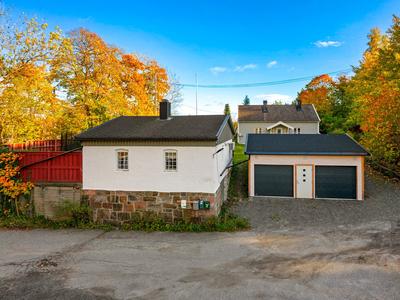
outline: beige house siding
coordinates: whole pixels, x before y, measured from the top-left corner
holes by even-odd
[[[267,128],[277,123],[278,122],[239,122],[238,129],[238,143],[244,144],[246,140],[246,135],[249,133],[255,133],[254,130],[255,127],[262,127],[262,134],[268,133]],[[301,134],[319,134],[319,122],[286,122],[284,123],[295,128],[301,128]],[[286,127],[280,126],[275,127],[278,128],[284,128]],[[284,130],[283,131],[284,134]]]
[[[254,173],[255,165],[313,165],[313,181],[315,185],[315,166],[357,166],[357,185],[356,189],[357,193],[357,200],[364,200],[364,156],[316,156],[306,155],[308,156],[300,155],[251,155],[251,159],[249,162],[249,196],[255,196]],[[293,180],[294,187],[293,187],[295,198],[296,196],[296,174],[293,172],[294,179]]]

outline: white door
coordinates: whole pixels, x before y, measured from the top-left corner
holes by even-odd
[[[312,166],[296,166],[296,177],[297,175],[296,182],[297,187],[296,190],[296,197],[299,198],[312,198],[313,178],[312,170]]]

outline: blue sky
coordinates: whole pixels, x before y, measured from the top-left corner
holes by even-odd
[[[400,1],[354,0],[340,1],[149,1],[21,1],[4,1],[7,6],[15,5],[12,13],[15,17],[22,12],[45,20],[51,28],[58,26],[65,32],[82,26],[99,34],[108,43],[122,47],[128,52],[136,52],[148,55],[156,60],[164,67],[177,74],[181,83],[194,84],[197,72],[199,85],[255,83],[282,80],[316,75],[350,68],[351,65],[357,65],[366,47],[368,31],[378,25],[385,32],[391,24],[392,14],[400,14]],[[298,82],[290,84],[250,88],[222,89],[199,89],[198,98],[199,114],[210,114],[223,113],[224,103],[229,103],[234,118],[237,112],[237,107],[248,94],[251,104],[261,104],[263,99],[290,102],[307,82]],[[180,109],[180,114],[195,114],[195,88],[183,88],[184,100]]]

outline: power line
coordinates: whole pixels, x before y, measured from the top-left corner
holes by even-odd
[[[218,113],[214,111],[209,111],[201,109],[197,109],[200,111],[212,113]],[[193,109],[197,110],[195,109],[197,108],[193,107],[183,104],[181,104],[181,106],[185,106],[189,108]]]
[[[185,87],[211,88],[237,88],[252,87],[256,87],[274,85],[286,84],[303,81],[307,81],[312,79],[320,75],[316,75],[312,76],[305,77],[276,81],[257,83],[243,84],[221,85],[208,85],[186,84],[179,84],[180,86]],[[323,73],[329,75],[334,75],[339,74],[343,72],[349,72],[353,70],[351,69],[347,69],[338,71],[326,73]]]

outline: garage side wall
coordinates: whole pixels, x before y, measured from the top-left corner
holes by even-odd
[[[249,196],[255,196],[255,186],[254,173],[255,165],[304,165],[323,166],[357,166],[357,200],[364,200],[364,187],[363,164],[364,156],[314,156],[292,155],[251,155],[251,159],[249,163]],[[292,180],[296,185],[296,177]],[[314,184],[315,186],[315,179]]]

